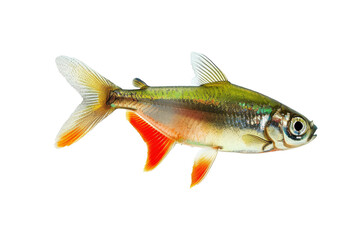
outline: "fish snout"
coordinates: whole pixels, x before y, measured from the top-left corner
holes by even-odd
[[[309,142],[315,139],[317,136],[315,133],[317,129],[317,127],[313,122],[312,120],[310,123],[311,132],[310,135],[308,139],[308,143]]]

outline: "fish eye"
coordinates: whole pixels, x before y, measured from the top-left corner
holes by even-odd
[[[300,121],[296,121],[298,122],[295,122],[294,127],[296,131],[301,131],[303,127],[303,125]]]
[[[297,136],[302,135],[306,132],[307,127],[306,123],[304,119],[300,117],[295,117],[291,120],[290,127],[290,131],[292,134]]]

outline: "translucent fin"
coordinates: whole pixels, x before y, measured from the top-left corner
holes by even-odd
[[[218,149],[210,148],[206,148],[208,149],[203,149],[198,155],[195,160],[193,167],[192,176],[192,182],[190,187],[192,187],[198,184],[204,179],[211,167],[217,155]]]
[[[191,62],[197,81],[197,85],[202,85],[212,83],[224,82],[228,82],[228,81],[226,77],[218,67],[208,58],[205,55],[193,52],[191,55]]]
[[[133,86],[141,89],[145,89],[149,87],[145,82],[138,78],[134,78],[133,81]]]
[[[242,136],[242,139],[246,145],[250,147],[255,146],[256,146],[263,149],[266,146],[272,143],[272,142],[257,136],[251,134],[247,134]]]
[[[129,121],[135,128],[139,133],[148,146],[148,155],[146,163],[144,170],[147,171],[153,170],[161,161],[168,153],[174,145],[175,141],[170,139],[161,133],[144,120],[134,112],[128,110],[127,114],[127,118]]]
[[[98,123],[115,110],[106,104],[110,91],[114,90],[119,88],[108,80],[97,73],[78,60],[63,56],[61,56],[56,59],[57,66],[60,72],[66,79],[80,94],[83,98],[82,102],[62,127],[56,139],[56,146],[61,147],[68,146],[77,141],[93,128]]]

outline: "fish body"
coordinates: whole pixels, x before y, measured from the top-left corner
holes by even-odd
[[[133,90],[118,90],[114,92],[116,96],[112,104],[118,108],[125,108],[134,110],[140,116],[167,136],[179,143],[195,146],[217,148],[221,151],[238,152],[262,152],[270,149],[270,146],[265,150],[262,145],[270,145],[271,141],[266,140],[265,131],[265,127],[269,120],[274,109],[282,108],[281,104],[272,99],[258,93],[232,84],[228,82],[212,83],[204,86],[194,87],[149,87],[145,89]],[[245,136],[249,134],[265,140],[258,142],[261,144],[249,144]]]
[[[192,66],[194,70],[198,86],[170,87],[151,87],[141,80],[137,78],[133,80],[133,84],[137,89],[125,90],[115,85],[76,59],[65,57],[59,57],[56,62],[60,71],[74,88],[78,90],[83,96],[84,100],[59,132],[57,140],[57,147],[70,145],[86,134],[91,128],[116,109],[128,109],[127,117],[130,122],[138,131],[148,146],[148,157],[145,170],[151,170],[156,167],[176,143],[199,147],[203,149],[196,158],[192,175],[192,186],[198,184],[206,175],[216,157],[218,151],[250,153],[257,153],[288,149],[304,145],[315,138],[316,126],[301,114],[273,99],[259,93],[230,83],[218,67],[204,55],[192,53]]]

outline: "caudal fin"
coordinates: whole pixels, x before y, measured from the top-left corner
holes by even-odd
[[[83,98],[82,102],[76,109],[62,127],[56,139],[56,146],[61,147],[68,146],[80,139],[102,120],[115,110],[113,108],[106,104],[108,98],[111,91],[120,88],[78,60],[64,56],[56,57],[56,63],[60,72],[66,79],[80,94]]]

